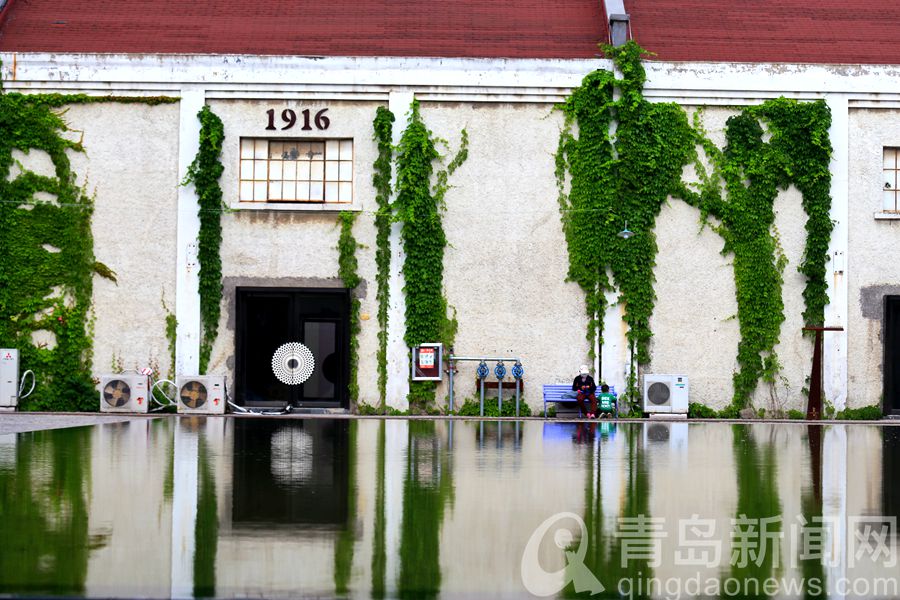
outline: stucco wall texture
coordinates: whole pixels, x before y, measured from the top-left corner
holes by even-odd
[[[565,282],[568,266],[568,254],[560,220],[554,174],[554,153],[563,117],[549,105],[423,103],[421,116],[435,135],[448,141],[451,155],[459,148],[462,128],[469,134],[469,158],[451,177],[443,223],[448,241],[444,264],[445,293],[449,304],[455,308],[459,326],[454,351],[463,356],[520,357],[525,369],[525,397],[534,410],[542,407],[542,383],[570,382],[581,364],[587,361],[586,320],[583,295],[576,283]],[[460,363],[455,386],[456,405],[460,405],[463,399],[476,397],[475,362]],[[486,401],[496,402],[496,389],[486,393]],[[511,398],[512,390],[504,390],[504,395]]]
[[[94,328],[94,374],[114,372],[119,368],[132,369],[158,365],[165,377],[170,365],[168,342],[165,333],[167,311],[175,311],[176,201],[180,177],[177,171],[179,104],[157,105],[102,103],[68,106],[64,118],[75,134],[83,133],[84,153],[69,152],[72,170],[94,200],[92,223],[95,257],[116,273],[117,283],[95,275],[93,292]]]
[[[525,398],[534,410],[542,408],[542,384],[570,381],[588,354],[583,294],[575,283],[567,282],[568,254],[560,220],[553,157],[563,117],[550,104],[423,102],[421,115],[436,137],[448,140],[447,159],[459,148],[462,128],[469,132],[469,158],[451,178],[443,221],[449,243],[445,253],[444,292],[460,323],[454,350],[458,355],[521,358],[525,368]],[[343,287],[337,275],[339,225],[336,212],[244,209],[238,203],[240,138],[353,138],[354,146],[354,210],[361,211],[353,231],[358,241],[362,329],[359,339],[360,402],[377,404],[377,341],[373,164],[378,152],[371,132],[378,101],[285,100],[209,100],[209,104],[225,125],[222,184],[224,204],[238,210],[223,213],[222,267],[225,281],[220,329],[208,371],[234,379],[235,287],[243,285],[282,287]],[[168,369],[164,303],[174,309],[177,185],[178,107],[104,104],[71,107],[66,120],[83,133],[87,155],[73,157],[73,169],[97,196],[94,223],[96,257],[118,273],[119,283],[95,278],[95,372],[108,371],[117,358],[126,369],[155,362]],[[640,373],[682,373],[690,378],[691,400],[719,409],[730,403],[739,335],[731,256],[721,256],[722,241],[712,228],[701,226],[698,212],[677,199],[669,199],[657,221],[656,309],[652,318],[652,361]],[[872,184],[851,187],[850,328],[867,334],[850,336],[851,406],[875,403],[880,393],[879,323],[862,316],[857,301],[861,287],[892,282],[900,267],[880,262],[886,230],[892,236],[899,223],[872,220],[871,213],[879,208],[880,149],[900,137],[900,125],[892,129],[883,112],[852,112],[851,179]],[[802,409],[812,346],[801,334],[804,280],[797,271],[805,241],[805,217],[796,188],[780,192],[776,205],[776,234],[788,263],[784,273],[785,320],[777,352],[784,368],[774,384],[760,383],[754,401],[756,407]],[[268,108],[327,109],[331,123],[328,131],[266,131]],[[707,108],[702,115],[706,130],[718,147],[724,147],[723,125],[734,109]],[[477,396],[473,363],[461,363],[456,382],[456,404]],[[697,180],[692,167],[685,169],[685,180]],[[406,115],[397,115],[396,127],[405,127]],[[444,383],[437,394],[440,403],[448,392]],[[622,360],[610,352],[605,360]],[[625,381],[610,381],[622,390]]]
[[[849,332],[848,369],[848,406],[864,406],[880,403],[883,390],[883,339],[884,295],[900,295],[900,262],[893,260],[887,249],[896,248],[900,240],[900,221],[875,219],[875,215],[882,210],[883,181],[882,177],[883,147],[900,147],[900,110],[874,109],[850,109],[849,218],[849,251],[845,267],[848,280],[848,328]]]
[[[354,161],[353,166],[354,204],[362,208],[352,231],[362,247],[357,253],[359,274],[362,281],[358,289],[361,302],[362,329],[359,338],[359,377],[362,401],[371,404],[378,402],[377,377],[377,305],[375,297],[375,240],[374,213],[377,207],[372,182],[373,164],[378,155],[372,125],[378,103],[368,102],[309,101],[296,100],[283,102],[266,101],[210,101],[211,110],[223,120],[225,137],[221,158],[224,170],[220,180],[224,203],[231,208],[239,208],[239,151],[241,138],[275,138],[294,139],[351,138],[354,143]],[[222,272],[225,284],[219,334],[214,346],[208,372],[226,374],[229,382],[234,382],[235,344],[235,286],[283,287],[344,287],[338,276],[338,243],[340,228],[337,212],[305,212],[301,210],[263,211],[248,209],[222,214]],[[266,131],[268,109],[281,106],[299,111],[308,108],[314,113],[327,106],[330,125],[326,131],[301,132],[299,124],[283,134]]]

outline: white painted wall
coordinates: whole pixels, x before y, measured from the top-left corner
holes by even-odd
[[[170,367],[169,348],[165,333],[167,311],[175,312],[176,203],[179,179],[177,169],[179,104],[157,105],[102,103],[68,106],[64,117],[71,129],[83,132],[84,153],[69,152],[72,170],[94,200],[92,223],[95,258],[117,273],[117,283],[94,276],[93,306],[96,318],[94,326],[94,373],[112,372],[114,361],[129,370],[156,363],[165,376]]]
[[[877,404],[881,401],[883,382],[882,366],[883,354],[882,324],[883,318],[883,295],[888,294],[900,294],[900,262],[896,258],[896,249],[900,240],[900,220],[877,220],[875,216],[882,208],[882,185],[883,146],[900,147],[900,110],[893,109],[885,110],[851,107],[850,113],[849,244],[845,275],[848,282],[849,363],[848,406],[855,407]]]
[[[456,352],[521,355],[526,367],[526,396],[536,409],[542,383],[567,381],[587,356],[582,293],[564,278],[568,260],[559,220],[552,162],[561,118],[549,110],[594,67],[610,67],[608,61],[262,57],[5,54],[1,55],[5,87],[12,91],[76,91],[131,94],[164,93],[208,100],[227,127],[222,184],[227,204],[237,197],[237,142],[241,136],[265,136],[265,110],[300,105],[329,106],[332,124],[327,135],[355,138],[357,208],[363,211],[354,232],[365,248],[359,252],[361,277],[366,282],[360,343],[362,400],[376,403],[376,341],[372,167],[376,151],[371,124],[376,107],[393,99],[399,132],[411,94],[422,100],[425,123],[456,150],[463,126],[471,136],[470,158],[454,177],[447,201],[446,295],[461,319]],[[831,251],[846,247],[844,281],[833,281],[829,319],[842,320],[842,286],[846,284],[847,338],[835,335],[826,345],[826,389],[839,406],[843,399],[843,365],[846,360],[849,406],[875,403],[880,397],[880,323],[859,308],[861,290],[874,285],[892,285],[898,274],[885,250],[898,223],[872,219],[880,203],[881,146],[899,145],[900,69],[893,66],[792,65],[647,62],[647,97],[657,100],[678,100],[688,106],[711,106],[703,117],[713,140],[721,146],[724,119],[738,107],[781,95],[803,99],[827,98],[834,112],[836,235]],[[98,279],[96,369],[101,372],[117,352],[129,363],[166,355],[161,298],[174,285],[176,248],[187,261],[186,235],[176,244],[173,232],[176,197],[189,143],[184,107],[100,104],[73,107],[68,117],[77,129],[83,120],[88,159],[76,157],[76,173],[90,167],[98,198],[95,231],[97,256],[120,274],[119,287]],[[696,213],[675,202],[663,209],[657,229],[660,245],[652,363],[643,372],[682,372],[691,376],[692,398],[719,407],[728,401],[737,340],[729,257],[720,257],[717,235],[699,230]],[[224,213],[223,274],[231,282],[249,279],[338,282],[335,215],[263,211]],[[799,336],[802,282],[796,272],[803,245],[802,214],[796,189],[779,195],[777,227],[789,263],[785,272],[786,318],[778,351],[784,365],[784,406],[799,409],[812,344]],[[233,305],[226,299],[210,370],[233,376]],[[399,344],[394,343],[391,403],[403,406],[405,357]],[[604,375],[624,378],[622,344],[604,355]],[[138,232],[134,252],[108,231],[124,223]],[[474,394],[473,375],[463,367],[457,389],[460,398]],[[190,326],[196,298],[185,292],[178,320]],[[769,403],[769,390],[761,388],[755,400],[760,407]],[[182,335],[182,355],[188,356],[196,342]],[[684,342],[694,337],[714,341],[711,348]],[[123,327],[132,334],[124,350],[118,343]],[[401,322],[393,318],[394,341],[401,337]],[[391,316],[402,315],[402,307],[395,303]],[[704,311],[694,310],[699,295]]]

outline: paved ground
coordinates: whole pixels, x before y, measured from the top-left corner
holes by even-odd
[[[0,412],[0,435],[48,429],[52,429],[127,421],[136,418],[148,418],[141,416],[132,416],[97,414],[42,413],[24,412]]]

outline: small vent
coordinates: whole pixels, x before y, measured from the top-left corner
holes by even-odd
[[[667,384],[660,382],[654,382],[649,387],[647,391],[647,398],[653,405],[660,406],[668,404],[670,397],[670,392],[669,387]]]

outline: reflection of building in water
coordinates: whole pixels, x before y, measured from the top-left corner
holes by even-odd
[[[608,588],[609,576],[632,576],[636,569],[652,577],[785,576],[881,578],[886,570],[866,561],[848,568],[855,517],[897,516],[897,484],[891,476],[900,450],[893,427],[654,423],[598,423],[592,440],[579,444],[574,423],[522,423],[518,446],[505,441],[506,422],[497,443],[480,445],[480,422],[378,421],[194,418],[135,420],[129,423],[0,437],[0,540],[28,540],[25,553],[5,554],[0,562],[0,593],[23,578],[78,595],[179,596],[369,596],[499,594],[520,591],[522,550],[535,528],[557,512],[571,512],[583,518],[590,538],[586,564]],[[779,563],[763,561],[754,571],[731,571],[731,520],[743,513],[752,518],[782,515]],[[836,522],[840,534],[827,545],[839,559],[837,567],[790,566],[797,548],[790,529],[800,516],[809,520],[819,515]],[[663,518],[662,563],[651,567],[646,560],[621,567],[621,517]],[[694,517],[714,521],[715,537],[722,542],[719,566],[676,565],[680,520]],[[565,566],[549,532],[539,551],[542,566],[549,571]],[[814,461],[815,431],[821,432],[821,477]]]
[[[346,420],[251,420],[237,419],[231,432],[234,440],[232,506],[231,524],[236,528],[266,524],[292,525],[311,524],[345,526],[347,519],[347,500],[350,491],[348,477],[352,450],[348,443],[350,422]]]

